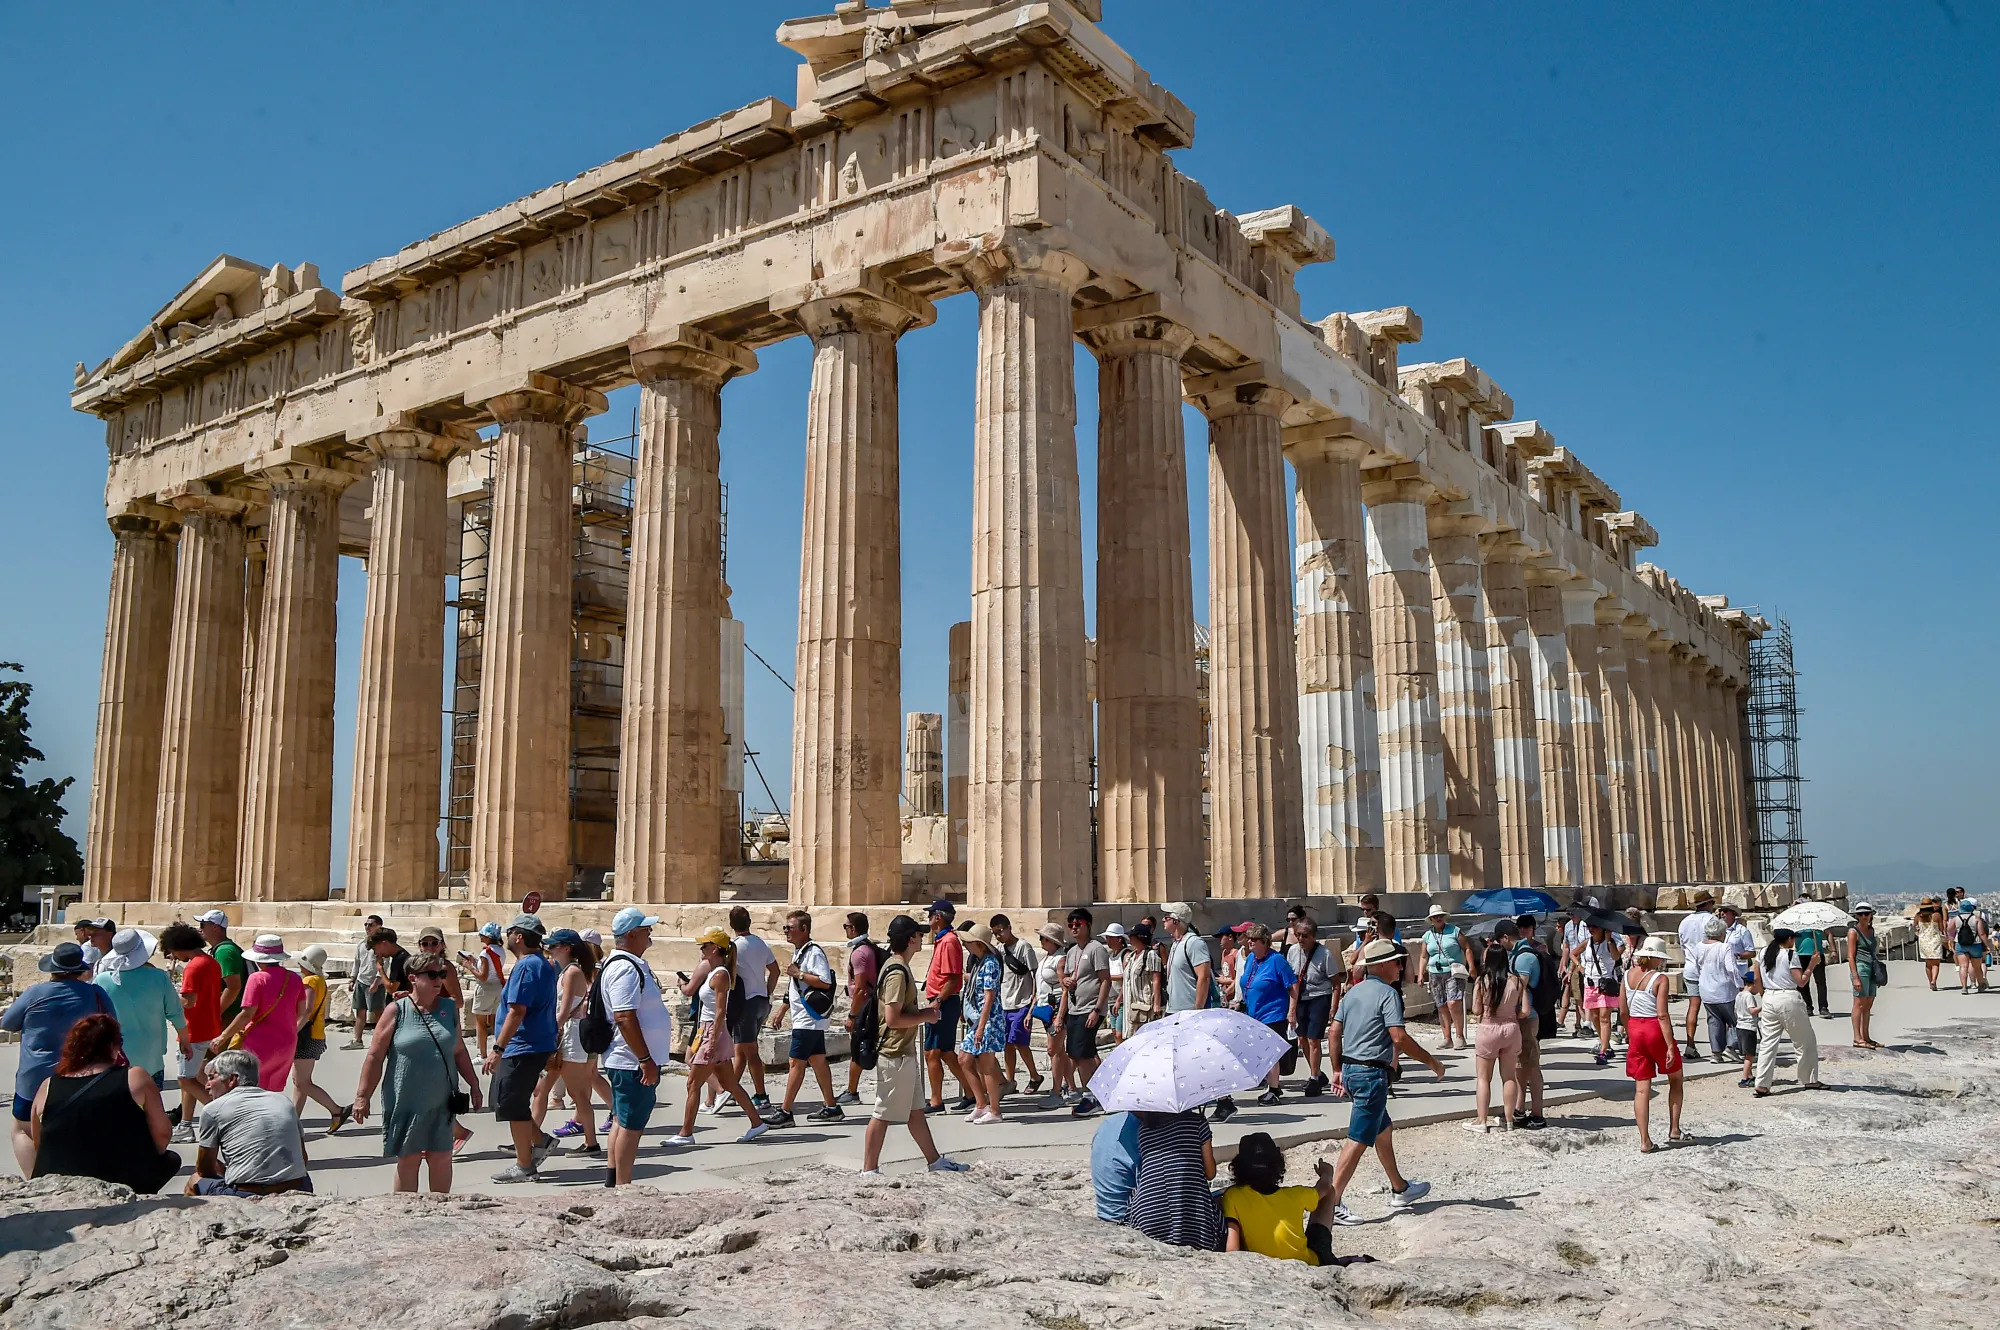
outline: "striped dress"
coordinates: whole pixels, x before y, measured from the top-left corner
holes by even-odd
[[[1225,1225],[1204,1170],[1202,1146],[1212,1139],[1210,1125],[1197,1110],[1178,1114],[1139,1114],[1138,1167],[1127,1223],[1157,1241],[1211,1251],[1224,1248]]]

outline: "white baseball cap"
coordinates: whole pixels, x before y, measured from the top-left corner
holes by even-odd
[[[226,928],[230,922],[228,917],[221,909],[214,909],[203,913],[197,916],[195,922],[199,924],[211,924]]]

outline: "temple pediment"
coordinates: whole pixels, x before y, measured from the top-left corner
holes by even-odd
[[[181,344],[320,285],[316,265],[302,263],[296,271],[280,264],[268,268],[224,253],[209,263],[150,319],[144,329],[93,371],[77,366],[77,387],[131,366],[156,353]]]

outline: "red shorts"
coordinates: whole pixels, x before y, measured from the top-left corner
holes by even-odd
[[[1629,1041],[1626,1059],[1626,1075],[1635,1081],[1652,1079],[1678,1073],[1682,1070],[1682,1057],[1677,1043],[1663,1033],[1657,1018],[1634,1019],[1629,1030]]]

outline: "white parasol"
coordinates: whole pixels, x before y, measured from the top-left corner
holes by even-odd
[[[1089,1083],[1090,1092],[1106,1111],[1181,1112],[1259,1085],[1288,1049],[1285,1039],[1242,1012],[1215,1008],[1174,1014],[1148,1024],[1110,1053]]]
[[[1849,915],[1830,902],[1815,900],[1802,900],[1776,915],[1771,922],[1773,928],[1786,928],[1796,931],[1825,931],[1847,927],[1852,921]]]

